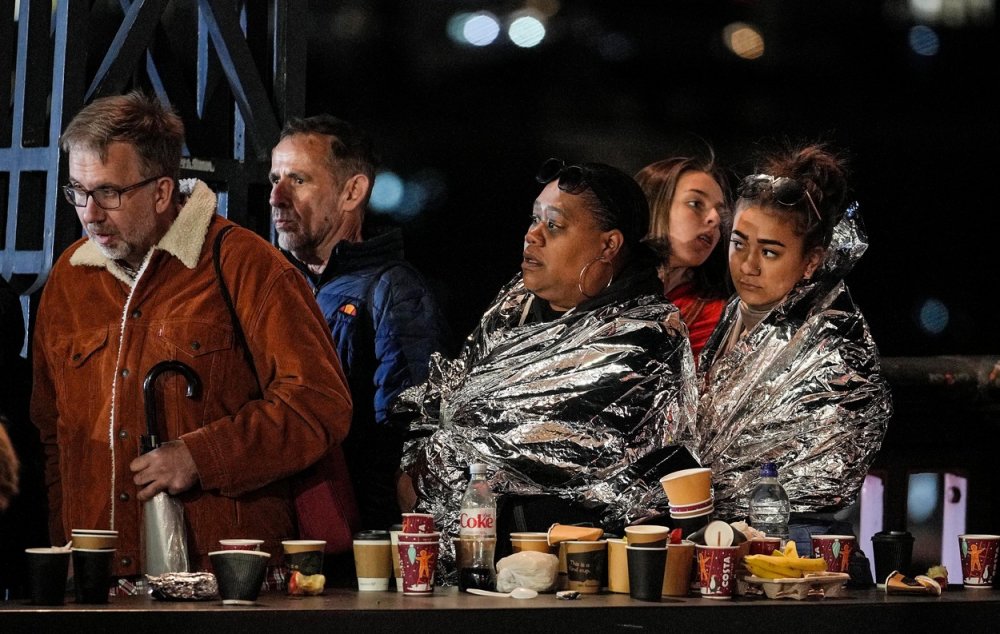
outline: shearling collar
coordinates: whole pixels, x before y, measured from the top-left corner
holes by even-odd
[[[185,179],[180,181],[180,189],[182,200],[186,199],[178,215],[166,233],[144,258],[140,271],[144,269],[153,252],[158,249],[165,251],[177,258],[189,269],[194,269],[201,253],[208,227],[216,211],[216,197],[213,191],[204,183],[195,179]],[[116,262],[104,256],[94,243],[88,240],[71,255],[70,263],[75,266],[90,266],[107,269],[113,276],[133,287],[136,281]]]

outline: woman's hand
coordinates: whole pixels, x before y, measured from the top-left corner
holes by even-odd
[[[409,475],[401,471],[397,473],[396,491],[397,489],[397,501],[400,508],[401,512],[412,512],[416,505],[417,500],[417,496],[412,479]]]

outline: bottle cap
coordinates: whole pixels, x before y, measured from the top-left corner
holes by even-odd
[[[776,464],[773,462],[767,462],[763,463],[760,469],[760,477],[777,477],[777,473],[778,475]]]
[[[469,467],[470,474],[485,474],[487,471],[487,465],[484,463],[472,463]]]

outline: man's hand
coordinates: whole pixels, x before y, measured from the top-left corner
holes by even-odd
[[[177,440],[163,443],[160,447],[133,460],[130,465],[130,470],[134,473],[133,482],[141,488],[137,495],[140,501],[148,500],[161,491],[167,491],[171,496],[186,491],[195,485],[199,479],[197,468],[189,451],[183,441]]]

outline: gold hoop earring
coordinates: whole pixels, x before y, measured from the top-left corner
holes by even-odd
[[[611,274],[607,283],[602,290],[609,288],[614,278],[613,266],[610,261],[602,255],[595,258],[589,262],[581,269],[578,280],[578,289],[583,296],[589,299],[596,297],[596,295],[589,295],[584,289],[583,285],[586,274],[590,266],[597,262],[602,262],[607,264],[612,267]]]

